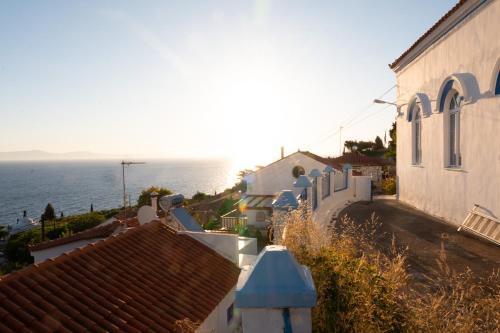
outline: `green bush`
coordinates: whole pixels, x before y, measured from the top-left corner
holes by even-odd
[[[62,221],[66,223],[67,229],[73,233],[75,233],[83,231],[98,225],[106,220],[105,216],[100,213],[94,212],[92,213],[88,213],[80,215],[73,216],[65,218]]]
[[[7,258],[12,265],[17,266],[22,266],[28,264],[33,263],[33,259],[27,246],[35,244],[41,241],[41,234],[40,229],[34,229],[28,231],[22,232],[11,236],[7,242],[4,251]]]
[[[151,198],[150,196],[152,192],[154,192],[158,193],[159,197],[166,195],[172,194],[172,193],[169,189],[155,186],[152,186],[147,189],[142,191],[138,199],[137,206],[139,207],[147,205],[151,205]]]
[[[66,226],[59,226],[55,228],[48,228],[51,230],[46,231],[46,237],[50,240],[56,239],[61,237],[66,231]]]
[[[390,178],[383,179],[382,182],[382,190],[384,194],[391,195],[396,194],[396,181],[394,177],[388,177]]]

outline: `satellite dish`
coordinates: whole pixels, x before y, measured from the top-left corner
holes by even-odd
[[[137,216],[139,221],[140,225],[143,225],[152,221],[158,219],[158,218],[155,211],[154,210],[151,206],[143,206],[139,208]]]

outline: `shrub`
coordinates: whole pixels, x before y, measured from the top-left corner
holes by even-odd
[[[142,191],[139,197],[137,202],[137,206],[139,207],[147,205],[151,205],[151,198],[150,196],[152,192],[154,192],[158,193],[159,197],[172,194],[172,193],[169,189],[155,186],[152,186],[147,189]]]
[[[394,177],[389,177],[382,180],[382,190],[384,194],[391,195],[396,194],[396,181]]]
[[[39,229],[34,229],[28,231],[22,232],[11,236],[8,240],[4,250],[6,256],[10,263],[15,267],[19,266],[23,266],[27,264],[33,263],[33,259],[28,248],[29,245],[35,244],[41,241],[41,233]]]
[[[66,226],[58,226],[60,227],[53,228],[48,231],[46,231],[46,237],[51,240],[59,238],[66,232]]]
[[[362,225],[357,225],[345,216],[338,222],[334,229],[327,232],[312,220],[310,212],[303,207],[287,214],[285,221],[284,239],[275,241],[286,246],[295,256],[300,263],[309,267],[317,290],[317,302],[312,312],[313,331],[318,332],[452,332],[456,333],[475,332],[497,332],[500,324],[500,272],[493,274],[485,281],[479,281],[469,272],[457,274],[447,268],[445,256],[441,257],[441,278],[433,280],[425,290],[421,285],[415,291],[406,269],[404,252],[397,251],[394,240],[392,250],[387,256],[376,249],[375,244],[379,222],[374,215]]]
[[[62,219],[67,225],[67,229],[73,233],[76,233],[94,227],[98,225],[106,220],[105,216],[99,213],[93,212],[95,213],[88,213],[80,215],[73,216]]]

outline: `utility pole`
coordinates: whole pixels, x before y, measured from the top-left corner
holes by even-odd
[[[343,127],[341,126],[340,125],[339,132],[339,156],[342,156],[342,131]]]
[[[125,175],[125,166],[128,166],[136,164],[145,164],[145,162],[141,162],[125,161],[123,159],[121,163],[122,167],[122,172],[123,192],[123,206],[125,215],[125,219],[127,218],[126,201],[126,194]]]

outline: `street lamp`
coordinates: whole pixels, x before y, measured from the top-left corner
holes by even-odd
[[[400,108],[402,106],[398,106],[396,103],[383,100],[379,99],[375,99],[374,98],[373,103],[378,104],[386,104],[396,106],[397,115],[400,116],[402,115],[402,111],[401,113]]]
[[[375,99],[374,98],[373,103],[380,104],[388,104],[393,105],[397,107],[398,105],[396,103],[390,102],[383,100],[379,99]]]

